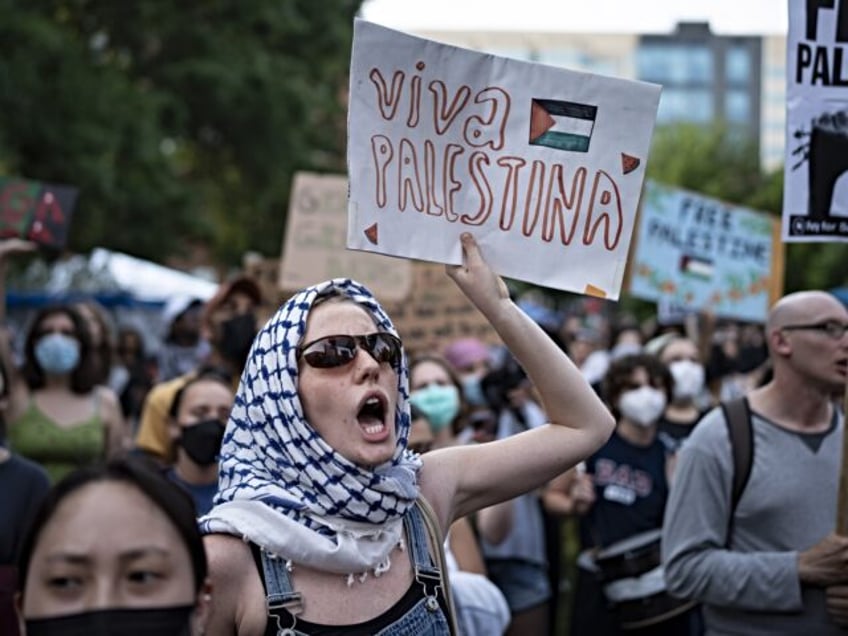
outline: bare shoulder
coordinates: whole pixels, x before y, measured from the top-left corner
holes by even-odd
[[[215,566],[227,568],[230,573],[235,569],[246,568],[252,564],[252,557],[249,546],[246,542],[235,536],[224,534],[209,534],[203,538],[210,570]]]
[[[442,530],[446,532],[453,519],[456,490],[461,466],[469,459],[467,452],[468,447],[449,447],[428,452],[422,459],[423,464],[419,476],[419,484],[422,495],[430,504],[439,520]]]
[[[230,635],[237,634],[245,636],[264,633],[265,625],[264,603],[265,599],[263,587],[253,560],[249,545],[237,537],[221,534],[212,534],[204,537],[204,544],[206,551],[213,597],[212,610],[207,626],[207,635]]]
[[[97,385],[94,390],[96,390],[99,398],[103,403],[111,407],[114,406],[119,406],[119,400],[117,394],[111,387],[104,385]]]

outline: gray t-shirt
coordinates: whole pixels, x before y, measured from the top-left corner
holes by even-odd
[[[702,601],[708,634],[791,635],[821,636],[844,633],[828,617],[823,589],[801,585],[797,574],[798,553],[812,546],[834,530],[841,456],[843,421],[837,413],[828,432],[813,434],[796,433],[754,414],[754,457],[749,480],[736,508],[731,541],[727,541],[733,462],[727,427],[721,409],[715,409],[702,420],[682,447],[664,518],[662,553],[668,587],[673,594]]]

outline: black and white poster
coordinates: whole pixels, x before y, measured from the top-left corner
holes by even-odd
[[[782,235],[785,242],[848,241],[848,0],[789,0],[789,34],[787,44],[787,131]]]

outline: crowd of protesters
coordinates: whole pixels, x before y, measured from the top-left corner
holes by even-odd
[[[278,633],[411,633],[424,628],[471,634],[557,634],[629,634],[776,633],[837,633],[848,620],[848,540],[833,534],[848,354],[848,310],[827,293],[792,294],[776,305],[764,327],[696,315],[639,321],[593,299],[577,299],[561,314],[531,301],[512,303],[469,238],[465,241],[466,263],[450,275],[495,328],[492,343],[461,337],[432,350],[401,349],[390,319],[367,290],[352,284],[323,284],[295,296],[260,329],[261,288],[245,275],[226,280],[211,299],[173,298],[163,308],[164,333],[155,352],[136,329],[118,323],[97,303],[51,306],[39,312],[21,334],[7,334],[0,347],[0,633],[114,633],[141,620],[154,633]],[[754,448],[747,499],[729,502],[733,458],[719,405],[749,395]],[[354,410],[370,454],[323,421],[340,418],[349,387],[341,372],[366,376],[378,386]],[[564,593],[562,520],[573,519],[578,531],[575,587]],[[769,486],[783,473],[797,486],[788,494]],[[444,539],[442,561],[432,544],[433,537]],[[432,569],[435,588],[417,574]],[[811,454],[785,472],[798,457],[798,446]],[[436,509],[419,512],[419,498]],[[379,539],[364,529],[377,523]]]

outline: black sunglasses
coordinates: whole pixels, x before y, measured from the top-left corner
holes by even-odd
[[[383,332],[364,335],[331,335],[316,340],[297,348],[297,357],[303,359],[311,366],[317,368],[332,368],[345,365],[354,360],[358,348],[362,349],[372,356],[377,362],[390,364],[395,367],[399,367],[402,355],[402,345],[400,339],[390,333]]]
[[[820,323],[787,325],[780,328],[783,330],[812,330],[821,331],[825,333],[834,340],[838,340],[842,338],[848,329],[848,324],[833,320]]]

